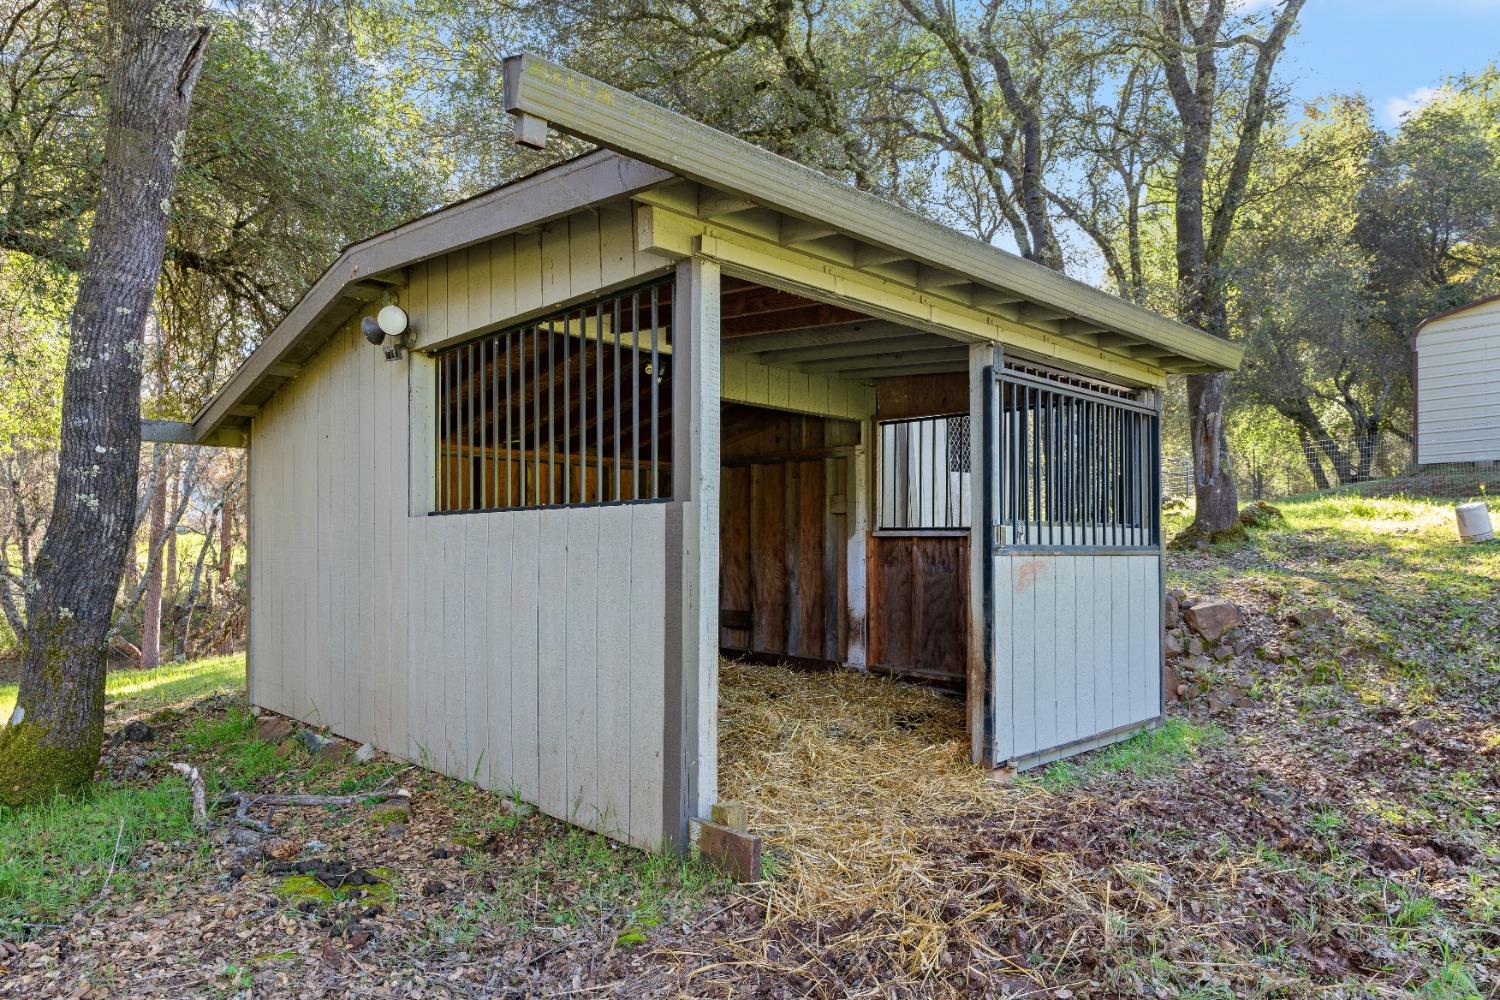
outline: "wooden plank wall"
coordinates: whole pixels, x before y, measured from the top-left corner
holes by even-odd
[[[431,496],[410,477],[432,475],[431,455],[411,450],[432,435],[409,434],[409,397],[418,360],[389,364],[349,324],[309,361],[301,377],[268,401],[252,426],[250,683],[254,703],[495,790],[519,795],[549,813],[651,848],[670,834],[664,809],[665,619],[660,601],[673,503],[432,516],[408,510],[409,496]],[[660,267],[663,261],[634,253],[629,207],[564,220],[537,233],[497,241],[415,267],[402,298],[421,344],[438,343]]]
[[[814,415],[857,420],[863,420],[873,415],[875,410],[875,389],[866,384],[760,364],[742,355],[725,355],[722,360],[722,397],[724,401],[749,404]]]
[[[995,759],[1030,766],[1061,757],[1060,749],[1082,741],[1108,742],[1160,716],[1162,690],[1160,609],[1162,586],[1158,554],[996,555]]]
[[[869,662],[871,669],[963,687],[967,674],[969,604],[968,535],[958,535],[875,535],[870,538],[869,579]]]
[[[830,498],[846,497],[851,456],[727,466],[721,472],[720,563],[720,644],[725,649],[835,661],[844,661],[847,648],[847,579],[844,542],[849,532],[847,502],[830,504]]]

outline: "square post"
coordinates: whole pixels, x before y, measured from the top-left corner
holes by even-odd
[[[995,510],[999,441],[997,432],[1000,402],[996,388],[1003,363],[1002,349],[993,342],[969,345],[970,489],[969,623],[966,713],[970,733],[972,760],[988,768],[1004,762],[994,760],[995,707],[993,701],[995,593],[994,574],[996,534],[995,525],[1000,514]]]
[[[720,268],[716,262],[695,256],[677,263],[673,311],[672,409],[672,479],[675,502],[681,506],[681,662],[679,690],[667,690],[669,721],[675,701],[680,718],[680,761],[667,760],[667,768],[680,768],[679,801],[666,803],[677,822],[666,827],[669,837],[675,829],[679,843],[686,844],[688,820],[708,817],[717,796],[717,698],[718,670],[720,447]]]

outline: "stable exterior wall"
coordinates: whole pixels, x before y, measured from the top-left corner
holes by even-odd
[[[1418,463],[1500,461],[1500,301],[1492,301],[1426,323],[1414,338],[1417,459]]]
[[[253,704],[316,724],[439,771],[535,803],[546,812],[649,848],[681,839],[681,706],[678,699],[682,606],[669,598],[680,590],[684,504],[678,501],[574,508],[430,515],[432,475],[431,360],[418,352],[671,268],[670,261],[633,251],[631,208],[625,205],[569,217],[530,234],[489,242],[412,267],[400,301],[409,310],[418,350],[389,363],[348,324],[253,418],[250,449],[250,696]]]

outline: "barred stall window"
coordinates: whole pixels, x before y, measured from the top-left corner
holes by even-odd
[[[437,354],[436,510],[448,512],[659,500],[672,496],[671,449],[672,300],[673,282],[669,279],[561,312],[450,348]]]
[[[999,496],[1003,543],[1012,547],[1067,548],[1156,548],[1160,542],[1160,475],[1159,418],[1154,402],[1143,401],[1135,391],[1072,373],[1057,372],[1037,366],[1011,365],[1001,374],[998,453]]]
[[[970,434],[968,414],[958,414],[887,421],[879,423],[877,462],[880,476],[879,527],[884,530],[919,531],[966,529],[970,522]]]

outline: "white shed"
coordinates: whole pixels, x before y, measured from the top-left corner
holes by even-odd
[[[1235,368],[1239,349],[561,67],[527,56],[506,61],[506,101],[521,140],[541,145],[554,127],[602,148],[351,246],[310,289],[184,433],[193,440],[250,448],[250,698],[256,704],[535,803],[549,813],[647,847],[684,844],[690,819],[709,815],[718,781],[717,691],[720,650],[884,671],[965,691],[975,763],[1026,766],[1127,736],[1162,716],[1159,404],[1167,374]],[[406,310],[411,326],[396,339],[366,326],[389,303]]]
[[[1425,319],[1412,335],[1415,457],[1418,464],[1500,462],[1500,295],[1494,295]]]

